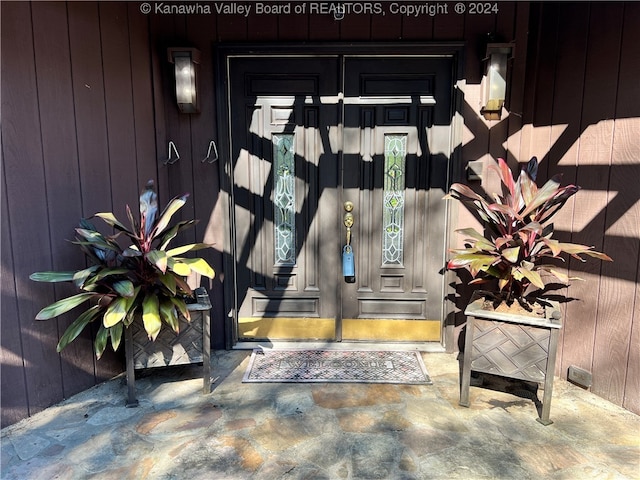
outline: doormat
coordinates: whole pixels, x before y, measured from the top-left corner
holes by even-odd
[[[338,383],[378,383],[401,384],[432,384],[419,352],[413,351],[349,351],[327,350],[269,350],[255,349],[252,354],[243,379],[245,383],[254,382],[310,383],[315,382]]]

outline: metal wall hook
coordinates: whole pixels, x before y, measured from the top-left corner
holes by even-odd
[[[168,148],[168,158],[164,161],[164,165],[169,165],[173,164],[179,160],[180,156],[177,150],[177,148],[174,142],[173,141],[169,141]],[[172,151],[175,156],[173,158],[172,155]]]
[[[219,157],[218,154],[217,148],[215,143],[212,139],[209,144],[207,154],[206,156],[202,161],[203,164],[206,160],[209,163],[213,163],[217,161]],[[212,155],[212,151],[213,153],[213,158]]]

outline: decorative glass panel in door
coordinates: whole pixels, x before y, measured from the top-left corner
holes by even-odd
[[[382,265],[403,265],[404,239],[405,176],[407,135],[384,135],[384,181],[382,234],[383,238],[382,255]]]
[[[234,319],[234,341],[283,340],[372,341],[439,341],[442,327],[444,247],[446,174],[448,169],[451,104],[451,59],[419,57],[354,57],[334,55],[319,56],[259,57],[246,55],[228,57],[231,139],[230,179],[232,186],[232,219],[230,231],[233,262],[234,305],[230,312]],[[356,274],[343,277],[342,254],[345,243],[351,244]],[[346,205],[353,206],[349,235],[344,222]]]
[[[236,338],[240,341],[267,340],[333,340],[337,339],[338,302],[339,234],[337,220],[338,158],[333,149],[337,142],[335,126],[339,124],[337,96],[337,58],[300,58],[293,61],[286,59],[239,57],[229,58],[232,138],[232,165],[234,229],[233,240],[236,274]]]
[[[451,64],[441,59],[391,57],[387,58],[346,57],[345,62],[345,116],[343,182],[343,199],[354,204],[355,225],[352,240],[356,261],[356,282],[342,284],[342,341],[437,341],[441,338],[444,295],[444,282],[440,271],[444,264],[444,236],[446,220],[443,198],[446,188],[446,163],[450,142]]]
[[[275,265],[288,266],[295,266],[296,240],[295,218],[296,214],[295,169],[294,134],[274,134],[272,138],[273,148],[273,160],[274,184],[273,193],[274,199],[273,203],[274,209],[274,249]]]

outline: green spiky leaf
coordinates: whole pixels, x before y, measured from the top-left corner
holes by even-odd
[[[175,295],[177,286],[175,275],[170,272],[159,276],[160,281],[167,289],[171,295]]]
[[[508,261],[514,264],[518,263],[518,259],[520,254],[520,247],[511,247],[513,248],[509,248],[505,249],[501,252],[503,257]]]
[[[174,248],[166,251],[167,256],[174,257],[178,256],[190,251],[194,251],[203,249],[207,248],[211,248],[211,245],[206,244],[202,243],[196,243],[192,244],[189,244],[179,247]]]
[[[168,260],[168,269],[174,272],[178,275],[185,277],[189,276],[191,273],[191,268],[185,263],[179,260],[169,257]]]
[[[155,340],[160,331],[162,325],[159,310],[159,304],[158,297],[153,294],[148,294],[143,301],[142,305],[143,309],[143,316],[142,316],[145,329],[150,339]]]
[[[114,351],[117,351],[121,342],[124,327],[122,322],[119,322],[109,329],[109,335],[111,339],[111,344]]]
[[[76,287],[81,289],[85,284],[91,277],[95,272],[99,270],[99,265],[95,265],[79,271],[74,274],[73,279],[74,283]],[[94,278],[95,281],[95,275]]]
[[[123,297],[132,297],[135,291],[133,283],[129,280],[120,280],[113,283],[113,287],[116,292]]]
[[[108,339],[109,334],[109,330],[102,325],[101,324],[96,336],[94,344],[97,358],[100,359],[105,351]]]
[[[160,314],[162,319],[177,333],[179,333],[179,326],[178,315],[174,304],[169,300],[164,300],[160,305]]]
[[[165,208],[160,217],[154,230],[153,235],[157,235],[163,232],[167,227],[173,215],[181,208],[185,205],[188,194],[181,195],[183,196],[173,198]]]
[[[103,323],[104,327],[108,328],[112,327],[123,320],[128,313],[127,308],[127,298],[123,297],[118,297],[111,302],[105,313],[103,317]]]
[[[178,297],[170,297],[170,301],[174,304],[178,311],[187,321],[191,321],[190,313],[184,300]]]
[[[34,281],[43,282],[63,282],[72,281],[76,272],[74,271],[63,271],[59,272],[53,271],[44,271],[42,272],[36,272],[30,275],[29,278]]]
[[[112,212],[102,212],[100,213],[96,213],[93,217],[98,217],[102,219],[106,223],[112,227],[125,232],[131,233],[115,216]]]
[[[101,310],[100,306],[96,305],[84,312],[69,325],[60,339],[57,345],[57,352],[60,352],[81,333],[86,326],[97,317]]]
[[[167,253],[163,251],[157,250],[152,250],[145,255],[146,259],[163,273],[165,273],[167,269],[168,264],[168,260]]]
[[[170,242],[182,231],[195,225],[197,222],[196,220],[180,221],[175,225],[163,233],[160,241],[159,250],[166,250]]]
[[[95,293],[87,293],[85,292],[57,301],[47,307],[43,308],[36,316],[36,320],[45,320],[54,318],[73,309],[91,298],[95,297]]]
[[[208,278],[213,279],[215,275],[213,268],[204,259],[200,258],[183,258],[179,260],[184,264],[188,265],[191,270],[204,276]]]

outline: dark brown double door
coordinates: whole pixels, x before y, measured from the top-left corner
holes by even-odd
[[[447,179],[451,123],[451,65],[448,59],[423,57],[367,57],[335,56],[256,57],[236,56],[227,58],[231,128],[232,240],[236,270],[235,314],[236,340],[421,341],[440,341],[442,327],[444,244],[446,218],[443,197]],[[355,262],[355,279],[343,277],[343,252],[348,242]],[[345,215],[350,208],[353,221],[348,241]]]

